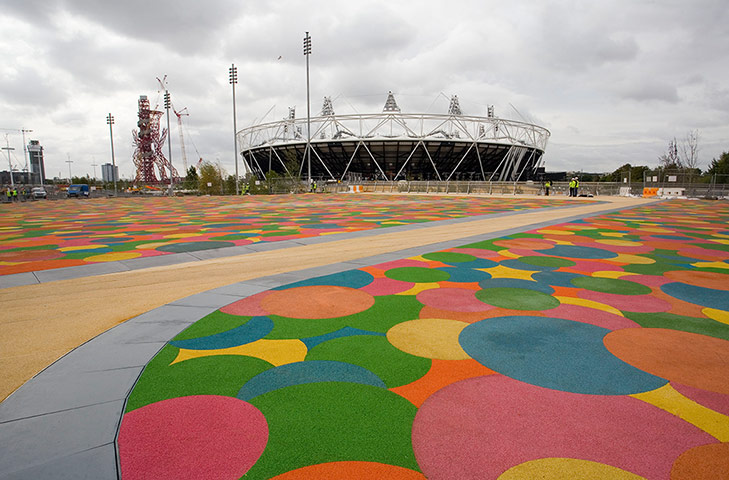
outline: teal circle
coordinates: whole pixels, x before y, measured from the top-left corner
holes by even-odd
[[[179,253],[204,250],[222,248],[236,245],[232,242],[216,241],[199,241],[197,242],[183,242],[170,244],[161,246],[155,249],[158,251],[173,253]]]
[[[529,265],[541,267],[552,267],[556,268],[573,266],[576,265],[576,262],[566,259],[557,257],[545,256],[524,256],[518,258],[518,261]]]

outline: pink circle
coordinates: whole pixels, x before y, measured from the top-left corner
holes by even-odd
[[[449,251],[456,253],[470,254],[478,258],[488,259],[495,258],[501,256],[495,251],[482,249],[472,248],[454,248]]]
[[[627,280],[647,286],[652,287],[659,287],[664,284],[673,282],[675,281],[663,276],[647,275],[626,275],[620,279]]]
[[[261,305],[261,300],[274,292],[273,290],[267,290],[232,303],[221,308],[220,311],[227,314],[245,316],[265,316],[269,314]]]
[[[590,324],[611,330],[640,327],[640,325],[625,317],[597,309],[578,305],[562,304],[557,307],[549,310],[549,316],[569,320]]]
[[[650,295],[627,295],[613,294],[584,290],[578,291],[578,297],[581,298],[594,301],[608,305],[622,311],[651,313],[649,312],[665,312],[671,310],[672,306],[671,304],[663,300]]]
[[[443,310],[447,310],[461,312],[481,312],[491,310],[495,308],[482,302],[476,298],[474,290],[455,288],[437,288],[423,291],[417,294],[416,299],[421,303],[427,306]]]
[[[406,291],[412,288],[416,284],[409,282],[405,282],[387,278],[376,278],[368,285],[359,289],[374,296],[391,295]]]
[[[262,413],[251,404],[231,397],[207,395],[174,398],[154,403],[130,412],[123,417],[118,440],[122,477],[126,480],[155,478],[160,479],[203,478],[238,479],[252,467],[263,452],[268,440],[268,425]]]
[[[707,261],[721,261],[729,259],[729,252],[721,251],[712,249],[708,249],[700,247],[688,247],[679,249],[677,254],[686,257],[699,259]]]
[[[695,446],[718,442],[712,436],[673,415],[632,397],[592,395],[556,391],[523,383],[501,375],[492,375],[468,379],[447,386],[430,396],[420,408],[414,420],[412,437],[415,457],[424,475],[429,478],[496,478],[509,468],[531,460],[550,457],[583,459],[615,466],[647,478],[668,478],[673,461],[684,451]]]

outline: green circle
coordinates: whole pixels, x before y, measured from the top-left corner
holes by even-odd
[[[445,263],[464,263],[474,261],[477,257],[467,254],[452,252],[434,252],[432,253],[425,254],[421,257],[434,261],[439,261]]]
[[[450,274],[441,270],[433,269],[422,267],[401,267],[388,270],[385,273],[386,277],[395,280],[416,283],[430,283],[448,280],[450,278]]]
[[[545,256],[524,256],[517,259],[521,262],[530,265],[544,267],[553,267],[557,268],[562,267],[567,267],[576,265],[576,262],[571,260],[557,257]]]
[[[576,287],[603,293],[625,295],[642,295],[651,293],[651,288],[641,284],[624,280],[608,278],[582,276],[571,279],[571,283]]]
[[[477,299],[487,304],[502,308],[517,310],[537,311],[555,308],[560,305],[559,300],[552,296],[542,292],[528,289],[498,287],[477,291],[475,295]]]

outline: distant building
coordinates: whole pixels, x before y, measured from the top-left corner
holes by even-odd
[[[31,176],[31,183],[38,184],[43,184],[45,179],[45,172],[43,154],[43,148],[37,140],[30,140],[27,148],[30,160]]]
[[[104,183],[111,182],[119,180],[118,167],[108,163],[101,165],[102,180]]]

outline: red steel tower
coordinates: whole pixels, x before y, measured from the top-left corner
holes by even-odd
[[[160,120],[163,112],[150,109],[149,101],[146,95],[141,95],[138,102],[138,124],[139,130],[132,130],[133,141],[135,145],[133,159],[136,169],[135,183],[150,184],[166,183],[171,166],[169,160],[163,155],[163,146],[168,133],[166,128],[160,129]],[[174,167],[172,173],[173,178],[180,178]],[[159,180],[156,173],[155,166],[159,173]]]

